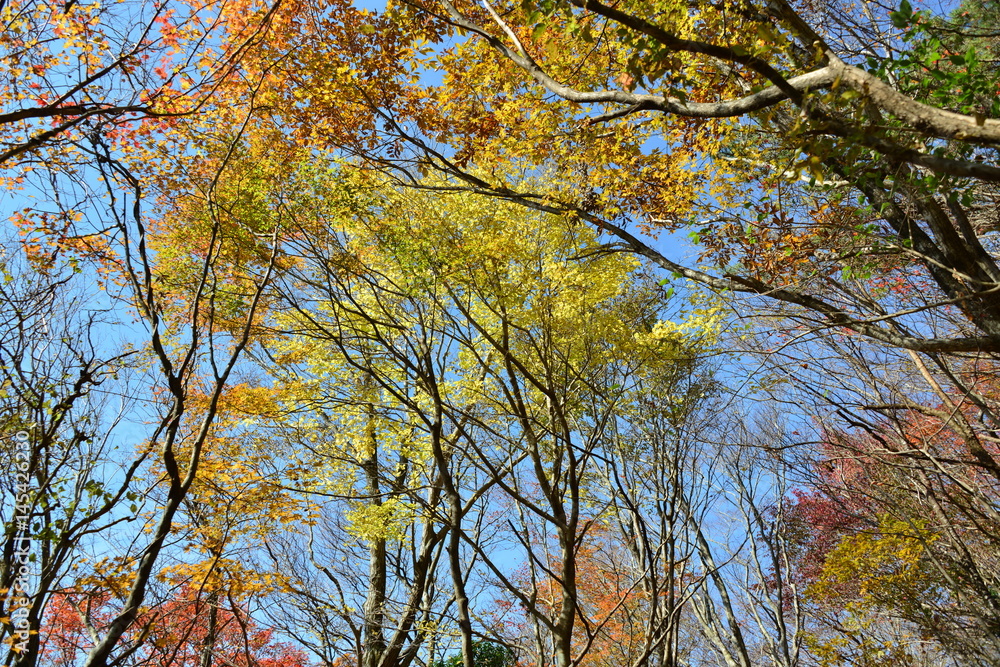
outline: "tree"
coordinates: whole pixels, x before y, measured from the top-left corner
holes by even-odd
[[[310,98],[310,105],[288,110],[291,120],[310,125],[316,142],[348,148],[416,183],[407,169],[438,169],[458,178],[465,187],[552,211],[572,212],[669,270],[721,290],[764,295],[799,307],[819,325],[849,327],[884,344],[929,352],[991,349],[994,325],[989,287],[998,273],[992,258],[966,222],[977,184],[992,182],[989,145],[999,137],[991,120],[940,108],[932,91],[959,85],[970,94],[986,85],[990,70],[974,52],[960,69],[946,58],[925,62],[945,31],[964,30],[907,8],[879,20],[876,37],[891,49],[867,71],[857,46],[781,1],[755,11],[751,6],[675,7],[667,2],[648,20],[629,8],[582,1],[480,8],[459,3],[408,3],[381,17],[348,11],[334,18],[317,7],[315,24],[344,29],[365,21],[368,52],[342,51],[338,41],[300,43],[294,35],[280,34],[268,46],[295,86],[276,91],[289,101]],[[866,262],[890,272],[915,259],[940,294],[925,310],[956,306],[974,330],[937,335],[916,330],[907,321],[911,307],[882,300],[872,303],[855,290],[823,287],[840,269],[862,270]],[[627,230],[633,224],[644,230],[693,228],[722,272],[716,275],[678,265]],[[403,69],[379,69],[394,57],[423,57],[406,43],[439,42],[460,34],[453,48],[419,62],[443,72],[447,87],[423,88]],[[518,180],[519,169],[558,164],[559,177],[542,190]],[[388,130],[368,123],[357,128],[341,108],[368,105]],[[755,195],[725,186],[727,178],[754,183]],[[366,148],[394,141],[399,159]],[[945,85],[928,86],[920,73],[926,64]],[[550,96],[542,115],[534,99],[541,91]],[[671,148],[643,150],[657,136]],[[450,151],[431,148],[433,140],[450,144]],[[714,192],[692,200],[682,192]],[[851,207],[852,190],[866,205]],[[360,129],[353,139],[336,128]],[[896,89],[875,74],[896,80]],[[796,203],[778,207],[777,197]],[[516,167],[497,170],[500,160]],[[746,118],[744,123],[715,119]],[[967,113],[971,105],[955,100]]]
[[[121,465],[114,442],[125,414],[104,397],[104,392],[134,396],[136,380],[128,370],[138,353],[116,344],[102,345],[100,330],[111,319],[105,309],[88,302],[77,275],[68,267],[47,273],[37,272],[13,249],[0,256],[0,425],[3,431],[3,498],[0,508],[3,524],[3,560],[0,566],[0,617],[0,636],[6,641],[6,664],[35,665],[38,659],[38,628],[51,593],[64,585],[81,556],[81,549],[106,538],[131,517],[121,507],[137,502],[146,486],[138,477],[148,453],[140,451],[132,465]]]
[[[961,463],[954,453],[962,451],[949,427],[933,418],[910,414],[893,423],[871,426],[871,434],[830,434],[827,459],[818,463],[813,493],[800,495],[790,511],[796,522],[808,521],[812,533],[788,538],[801,549],[795,561],[796,573],[821,611],[816,616],[825,632],[851,626],[842,619],[871,624],[873,617],[887,615],[909,625],[910,647],[902,639],[905,635],[897,629],[891,643],[915,653],[925,652],[928,639],[961,664],[993,664],[997,659],[993,595],[995,563],[988,545],[995,530],[995,485],[974,468]],[[927,452],[926,456],[900,458],[903,448]]]
[[[339,611],[357,639],[353,652],[361,664],[403,664],[435,636],[422,630],[433,623],[440,637],[453,628],[468,664],[476,638],[493,636],[474,622],[474,590],[492,581],[525,606],[552,645],[532,648],[541,661],[548,649],[560,665],[574,660],[574,631],[580,612],[578,561],[592,523],[584,510],[588,505],[606,506],[615,490],[599,482],[605,457],[616,456],[614,434],[616,415],[639,391],[643,377],[686,365],[695,338],[710,331],[716,311],[704,307],[701,318],[679,326],[656,322],[667,293],[630,275],[636,264],[620,254],[589,253],[594,239],[586,229],[553,216],[528,215],[515,207],[467,195],[440,202],[383,185],[377,189],[344,170],[333,178],[319,170],[311,185],[326,198],[301,195],[318,209],[299,217],[299,264],[285,275],[287,312],[276,317],[274,328],[292,337],[274,342],[267,361],[278,369],[278,400],[306,417],[299,434],[282,438],[310,449],[314,472],[307,487],[342,500],[345,530],[368,547],[369,577],[356,590],[349,574],[326,564],[320,569],[337,588],[329,607]],[[492,553],[498,548],[519,550],[535,574],[526,590]],[[537,588],[550,565],[562,573],[552,601],[542,605]],[[436,597],[441,576],[451,577],[451,599]],[[535,534],[548,536],[542,545],[531,540]],[[570,265],[572,255],[588,258]],[[652,642],[663,641],[658,627]],[[303,588],[301,595],[323,597]]]
[[[515,654],[509,648],[486,641],[481,641],[473,643],[473,664],[477,667],[513,667],[517,664]],[[435,667],[461,667],[463,663],[461,655],[457,655],[445,660],[439,660],[435,663]]]
[[[822,354],[839,369],[861,373],[824,394],[831,383],[814,373],[780,371],[800,386],[827,422],[846,415],[869,424],[907,410],[941,412],[934,397],[942,393],[972,401],[976,414],[954,418],[962,435],[960,461],[995,479],[1000,467],[988,443],[999,425],[990,396],[964,357],[987,359],[997,351],[1000,314],[995,288],[1000,275],[992,244],[997,129],[991,10],[936,16],[905,3],[890,13],[871,3],[862,5],[863,22],[781,2],[761,3],[609,5],[583,1],[489,4],[411,1],[378,15],[328,5],[314,8],[298,33],[279,32],[262,48],[256,65],[288,73],[273,93],[297,140],[347,153],[411,186],[443,193],[465,190],[580,219],[601,232],[606,251],[631,251],[672,273],[731,297],[734,307],[770,337],[778,321],[781,337],[756,348],[769,359],[778,348],[807,368]],[[682,265],[659,250],[642,234],[688,230],[702,247],[701,268]],[[921,393],[888,391],[897,373],[926,379]],[[320,30],[339,36],[353,29],[364,37],[312,41]],[[417,72],[439,71],[444,85],[425,85]],[[920,453],[931,468],[944,462],[932,449]],[[449,180],[429,182],[421,175],[435,170]]]
[[[948,16],[863,3],[864,23],[785,2],[649,3],[572,0],[538,3],[407,2],[376,15],[335,0],[313,3],[185,5],[175,21],[162,12],[162,43],[177,59],[115,99],[105,84],[150,45],[109,46],[111,10],[75,4],[32,16],[31,75],[45,74],[48,33],[63,32],[84,78],[49,77],[56,90],[7,117],[9,158],[25,164],[52,146],[47,201],[19,214],[27,252],[40,274],[83,262],[148,328],[141,352],[160,409],[137,460],[160,511],[142,517],[150,530],[79,581],[114,591],[115,612],[86,662],[98,667],[126,659],[159,575],[203,584],[213,610],[255,563],[294,611],[270,615],[302,638],[315,629],[317,656],[373,667],[435,661],[457,642],[463,667],[474,667],[479,646],[510,646],[540,665],[609,661],[615,639],[633,664],[679,664],[689,647],[731,665],[836,660],[837,622],[891,612],[954,661],[995,661],[995,486],[999,476],[994,359],[1000,347],[1000,271],[994,259],[996,155],[995,12],[981,8]],[[698,418],[704,385],[691,357],[717,335],[723,297],[746,319],[731,345],[765,360],[757,394],[797,403],[814,418],[797,438]],[[664,322],[670,292],[631,255],[710,289],[683,325]],[[476,614],[482,598],[506,598],[525,619],[519,635],[505,635]],[[701,246],[698,268],[672,259],[649,238],[683,229]],[[289,515],[299,532],[280,537],[263,516],[294,496],[327,516]],[[834,519],[818,540],[795,531],[822,512]],[[198,554],[167,561],[179,536],[190,537]],[[200,653],[208,661],[219,636],[214,611]],[[141,515],[112,493],[109,519]],[[876,661],[879,649],[865,637],[850,659]],[[84,442],[69,428],[52,436],[47,447]],[[894,594],[901,585],[926,595],[916,607]],[[276,448],[271,460],[250,452],[257,437]],[[18,23],[11,17],[10,62],[19,54]],[[803,625],[816,629],[811,657],[804,649]],[[104,191],[75,171],[92,166]],[[897,635],[892,656],[914,658]],[[86,36],[103,63],[91,68]],[[719,514],[735,517],[720,538]],[[799,502],[781,502],[800,483]],[[242,366],[248,348],[260,367]],[[587,585],[614,579],[607,592]]]
[[[204,648],[206,641],[211,641],[213,660],[220,664],[243,667],[307,667],[309,663],[304,653],[288,644],[276,640],[272,631],[260,628],[246,609],[231,605],[225,600],[218,601],[218,607],[206,601],[196,589],[180,588],[173,598],[147,610],[137,625],[142,630],[126,640],[130,648],[122,663],[132,666],[167,667],[201,667],[205,665]],[[116,614],[105,593],[89,594],[59,594],[48,608],[41,640],[41,650],[46,663],[58,667],[68,667],[83,659],[94,644],[96,635]],[[209,620],[216,625],[209,628]]]
[[[51,429],[39,443],[52,450],[56,444],[69,443],[77,450],[64,452],[81,473],[71,483],[65,511],[47,506],[47,484],[58,484],[71,469],[55,459],[50,470],[36,464],[40,491],[34,499],[34,535],[61,557],[30,597],[36,624],[54,589],[54,577],[73,561],[80,567],[89,555],[92,572],[80,578],[116,594],[105,601],[116,611],[95,637],[86,664],[105,665],[131,650],[120,645],[138,624],[186,507],[195,516],[198,472],[215,441],[220,401],[251,338],[275,267],[274,220],[256,219],[244,189],[221,187],[232,172],[226,157],[212,156],[197,174],[220,186],[200,197],[168,192],[172,173],[159,172],[159,182],[129,162],[109,139],[96,134],[77,146],[94,158],[96,183],[81,185],[91,194],[96,186],[105,188],[107,218],[92,218],[93,208],[67,215],[68,229],[26,224],[49,221],[42,205],[22,216],[29,273],[53,277],[76,269],[108,294],[94,297],[110,310],[131,312],[135,351],[128,356],[149,401],[121,418],[150,424],[110,461],[103,460],[96,446],[92,452],[78,451],[98,435],[66,420],[77,399],[90,393],[92,384],[116,364],[96,361],[101,345],[72,334],[61,342],[68,352],[63,363],[75,358],[83,372],[76,386],[59,377],[54,390],[36,391],[22,387],[31,377],[23,358],[4,368],[17,392],[28,399],[24,409],[40,411]],[[200,232],[187,238],[204,243],[171,256],[164,235],[144,206],[151,191],[158,195],[164,222],[172,215],[193,220]],[[233,255],[239,244],[226,233],[236,218],[258,220],[270,234],[258,240],[257,253]],[[24,330],[26,322],[49,313],[17,313],[22,303],[11,303],[17,317],[7,319],[13,344],[31,351],[43,329]],[[37,645],[17,654],[18,664],[35,664]],[[107,528],[137,520],[132,530],[113,535]],[[139,498],[147,499],[154,511],[140,512]],[[52,407],[49,395],[70,397]],[[106,468],[110,482],[101,479],[93,472],[114,465]],[[56,196],[51,203],[65,215],[61,200]],[[75,582],[63,582],[60,590],[71,591]],[[142,478],[141,494],[130,486]]]
[[[221,1],[197,2],[150,2],[139,0],[109,4],[71,1],[57,4],[28,0],[8,0],[0,4],[0,61],[4,65],[0,73],[0,163],[5,168],[21,166],[21,175],[4,179],[9,188],[22,182],[26,173],[46,170],[63,162],[72,174],[72,163],[86,156],[73,148],[87,135],[121,137],[127,144],[135,138],[130,136],[143,118],[167,118],[192,112],[207,101],[234,69],[248,46],[265,32],[278,4]],[[239,10],[259,20],[226,23],[226,14]],[[217,46],[223,36],[227,46]]]

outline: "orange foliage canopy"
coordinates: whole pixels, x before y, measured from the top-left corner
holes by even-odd
[[[125,664],[137,667],[203,667],[207,651],[212,662],[229,667],[310,667],[304,652],[276,639],[273,631],[260,628],[244,607],[209,602],[196,589],[179,589],[174,597],[147,610],[138,617],[134,630],[122,640],[134,648]],[[41,654],[46,662],[54,667],[73,667],[92,647],[92,631],[100,632],[103,626],[116,612],[113,601],[106,592],[89,596],[81,594],[56,594],[48,606],[44,623]]]

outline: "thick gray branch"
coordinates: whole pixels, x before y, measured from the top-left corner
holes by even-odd
[[[941,109],[918,102],[896,90],[873,75],[845,63],[831,54],[829,67],[844,85],[862,94],[878,106],[911,126],[914,130],[933,137],[978,143],[1000,143],[1000,120],[965,115]]]

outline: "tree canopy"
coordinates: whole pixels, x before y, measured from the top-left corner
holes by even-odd
[[[996,366],[1000,352],[1000,6],[994,1],[948,3],[817,0],[394,0],[375,9],[345,0],[0,0],[0,163],[5,223],[0,261],[1,636],[8,666],[505,667],[899,665],[1000,665],[1000,403]]]

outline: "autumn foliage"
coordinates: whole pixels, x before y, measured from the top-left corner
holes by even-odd
[[[0,0],[0,158],[4,227],[0,255],[0,592],[0,637],[9,667],[416,667],[576,667],[1000,665],[1000,382],[1000,189],[999,16],[993,3],[962,2],[944,12],[911,3],[778,1],[408,0],[373,9],[348,0]]]
[[[276,639],[273,630],[261,628],[244,607],[233,606],[227,601],[211,601],[194,589],[181,589],[170,599],[147,610],[138,617],[135,634],[124,640],[134,647],[127,659],[128,665],[191,667],[215,663],[240,667],[307,667],[311,664],[304,652]],[[93,637],[114,614],[115,602],[105,594],[87,595],[70,593],[55,596],[47,609],[42,640],[42,661],[54,667],[67,667],[77,664],[93,646]]]

